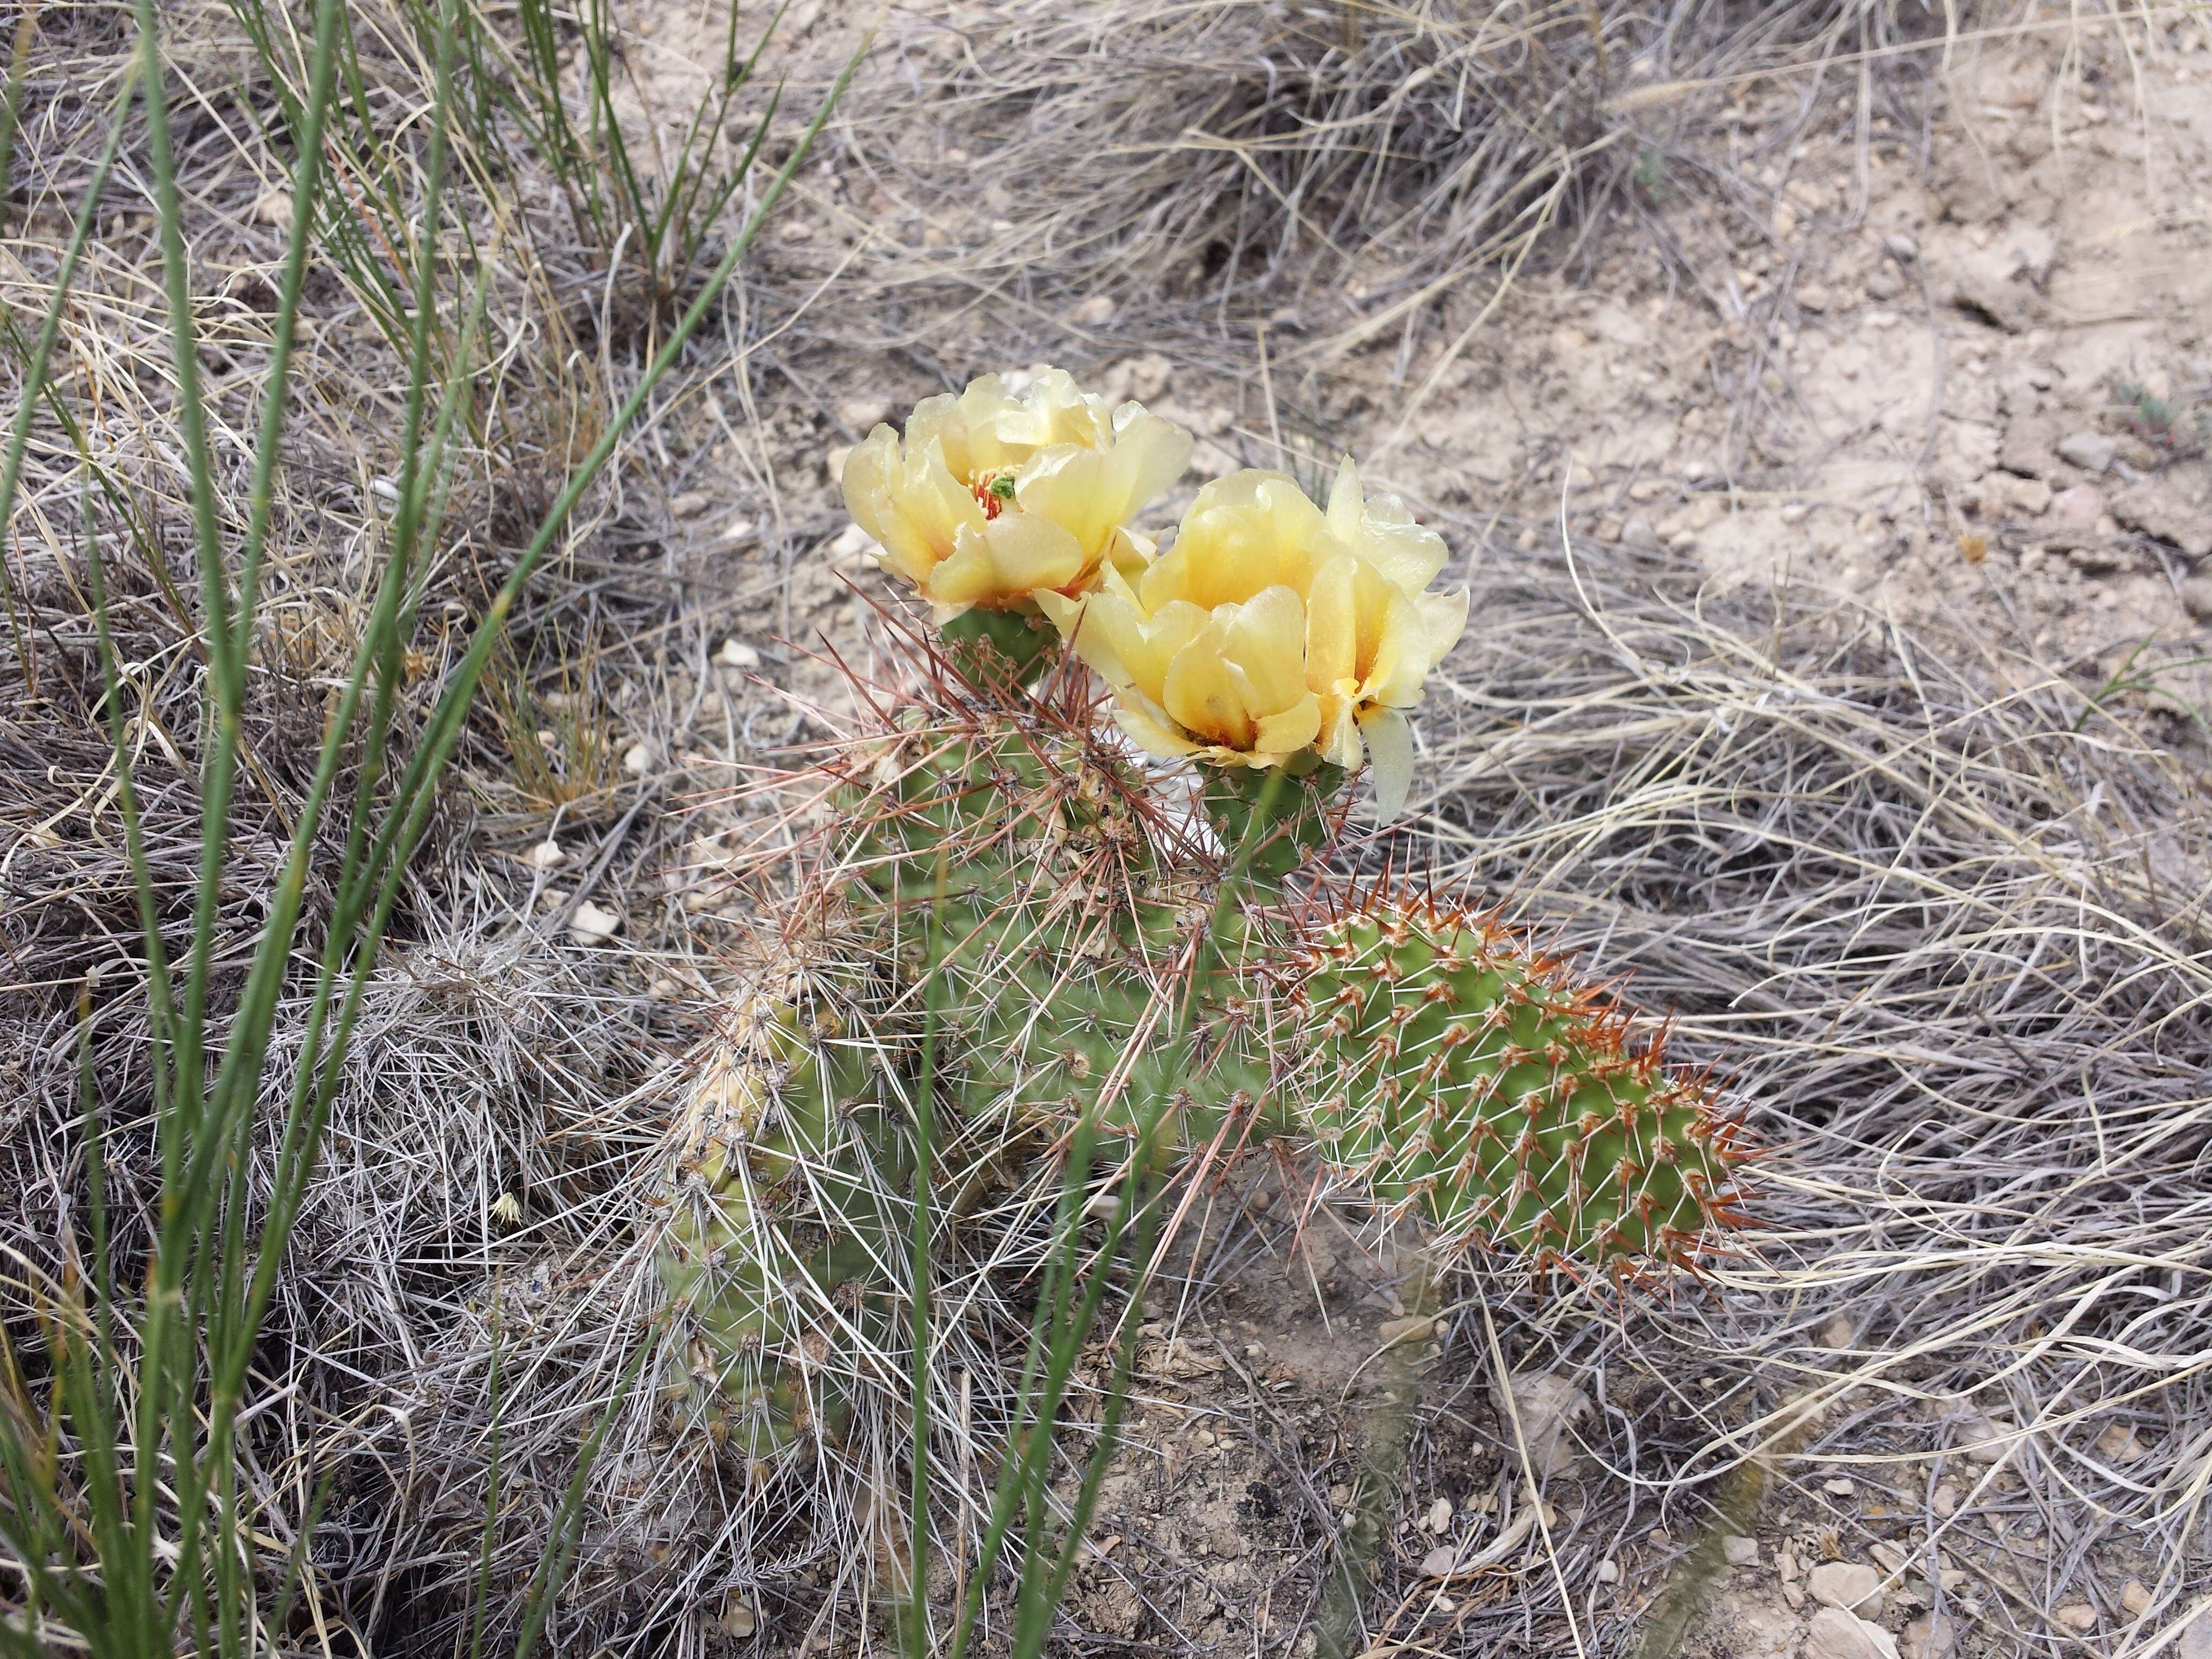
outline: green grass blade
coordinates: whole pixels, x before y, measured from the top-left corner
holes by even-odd
[[[947,881],[947,854],[940,848],[934,878],[935,889],[927,922],[922,1048],[915,1097],[915,1165],[911,1267],[912,1411],[909,1562],[901,1611],[903,1641],[910,1659],[926,1659],[930,1644],[928,1596],[929,1525],[928,1401],[932,1351],[930,1291],[932,1271],[931,1196],[935,1174],[936,1133],[935,1107],[937,1043],[944,976],[941,908]]]
[[[188,1139],[196,1130],[202,1090],[203,1034],[216,910],[226,859],[231,787],[234,775],[244,690],[242,675],[233,653],[234,624],[191,303],[191,278],[167,113],[162,52],[155,0],[133,0],[141,57],[142,83],[176,387],[176,414],[187,471],[210,666],[210,753],[204,767],[202,856],[176,1052],[174,1134]]]

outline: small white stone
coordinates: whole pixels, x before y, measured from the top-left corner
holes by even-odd
[[[1993,1465],[2004,1459],[2012,1449],[2012,1439],[2018,1432],[2011,1424],[1978,1413],[1970,1413],[1956,1425],[1956,1443],[1969,1461],[1980,1465]]]
[[[602,908],[586,899],[579,904],[570,920],[570,937],[574,943],[584,945],[600,943],[615,936],[622,927],[622,920],[618,914]]]
[[[1100,326],[1111,321],[1116,311],[1115,301],[1109,295],[1100,294],[1087,299],[1077,307],[1073,313],[1074,321],[1081,325]]]
[[[866,434],[877,424],[888,420],[892,406],[888,398],[853,398],[840,403],[837,407],[838,419],[847,428]]]
[[[634,776],[641,776],[652,769],[658,757],[655,746],[647,741],[639,741],[629,745],[621,758],[624,771]]]
[[[1931,1496],[1930,1504],[1934,1513],[1940,1519],[1948,1519],[1955,1514],[1962,1497],[1957,1486],[1947,1481],[1938,1485]]]
[[[1458,1550],[1452,1545],[1441,1545],[1429,1551],[1422,1559],[1419,1571],[1424,1577],[1442,1578],[1448,1577],[1456,1565],[1459,1557]]]
[[[2118,441],[2108,434],[2083,432],[2070,434],[2061,439],[2057,447],[2058,455],[2071,465],[2092,473],[2101,473],[2109,468],[2117,454]]]
[[[1722,1540],[1724,1556],[1730,1566],[1754,1566],[1759,1562],[1759,1547],[1754,1539],[1726,1534]]]
[[[1807,1584],[1814,1599],[1824,1606],[1843,1609],[1860,1616],[1879,1616],[1882,1603],[1882,1576],[1874,1567],[1857,1562],[1826,1562],[1812,1570]]]
[[[688,520],[702,515],[711,504],[710,497],[702,491],[692,490],[681,493],[671,499],[669,507],[672,516],[678,520]]]
[[[1831,1351],[1841,1351],[1849,1349],[1856,1339],[1856,1333],[1854,1324],[1847,1316],[1838,1313],[1822,1325],[1818,1334],[1819,1346]]]
[[[738,670],[750,670],[759,667],[762,659],[758,650],[741,640],[732,636],[724,641],[716,655],[716,662],[724,666]]]
[[[1511,1374],[1507,1382],[1512,1401],[1510,1413],[1505,1400],[1493,1392],[1499,1414],[1509,1429],[1516,1417],[1531,1467],[1539,1476],[1558,1474],[1573,1462],[1577,1449],[1572,1426],[1592,1409],[1585,1393],[1562,1376],[1522,1372]]]
[[[1896,1642],[1883,1628],[1835,1607],[1824,1607],[1816,1611],[1809,1621],[1802,1652],[1802,1659],[1901,1659]]]
[[[2095,1630],[2099,1622],[2099,1616],[2094,1606],[2087,1603],[2073,1603],[2058,1607],[2052,1616],[2057,1623],[2075,1633],[2085,1635]]]
[[[1914,239],[1905,232],[1893,233],[1886,239],[1885,246],[1891,257],[1901,262],[1909,262],[1917,258],[1919,250]]]
[[[749,1598],[740,1592],[732,1592],[726,1597],[720,1622],[725,1634],[735,1639],[743,1640],[753,1635],[757,1628],[757,1619]]]
[[[545,871],[557,867],[567,860],[568,854],[550,837],[531,848],[523,856],[525,863],[534,870]]]
[[[2124,1462],[2141,1456],[2144,1449],[2132,1425],[2113,1424],[2106,1428],[2097,1438],[2094,1448],[2101,1456],[2110,1461]]]
[[[1943,1614],[1930,1614],[1911,1621],[1905,1627],[1900,1645],[1903,1659],[1948,1659],[1956,1649],[1956,1632],[1952,1621]]]
[[[1620,1566],[1615,1560],[1608,1558],[1600,1561],[1596,1571],[1598,1583],[1610,1584],[1619,1582],[1620,1575]]]
[[[1844,1499],[1856,1495],[1856,1486],[1851,1480],[1838,1477],[1826,1481],[1823,1486],[1823,1492],[1830,1496]]]
[[[252,213],[255,219],[264,225],[289,227],[294,216],[294,198],[289,190],[280,186],[272,189],[258,198],[253,205]]]

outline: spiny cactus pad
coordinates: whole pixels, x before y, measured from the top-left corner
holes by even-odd
[[[1443,1249],[1474,1243],[1506,1247],[1542,1263],[1625,1265],[1641,1260],[1684,1261],[1700,1240],[1729,1219],[1738,1126],[1718,1113],[1705,1079],[1668,1071],[1656,1042],[1617,1002],[1511,931],[1416,898],[1373,895],[1316,932],[1298,1000],[1322,1040],[1305,1115],[1322,1158],[1378,1201],[1413,1209],[1434,1227]]]
[[[662,1245],[662,1276],[672,1295],[690,1315],[698,1340],[690,1364],[695,1394],[714,1434],[756,1462],[781,1452],[810,1425],[835,1439],[848,1416],[858,1354],[880,1347],[909,1211],[898,1197],[910,1188],[914,1164],[910,1122],[881,1041],[856,1031],[821,999],[800,993],[800,1003],[750,1000],[695,1086],[684,1128],[682,1157],[690,1176]]]

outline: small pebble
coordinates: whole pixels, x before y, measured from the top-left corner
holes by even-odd
[[[1937,1518],[1948,1519],[1956,1513],[1961,1496],[1958,1488],[1949,1482],[1939,1484],[1931,1496],[1931,1507]]]
[[[1847,1610],[1861,1617],[1879,1616],[1882,1605],[1882,1575],[1872,1566],[1856,1562],[1826,1562],[1813,1569],[1807,1583],[1813,1598],[1822,1605]]]
[[[2094,1630],[2099,1623],[2097,1610],[2088,1603],[2074,1603],[2058,1607],[2053,1616],[2055,1621],[2065,1628],[2078,1634],[2086,1634]]]
[[[580,945],[600,943],[615,936],[622,927],[622,920],[618,915],[586,900],[578,905],[570,921],[569,931],[572,941]]]
[[[1601,1561],[1596,1571],[1598,1583],[1609,1584],[1617,1583],[1621,1576],[1618,1562],[1608,1558]]]
[[[2150,1610],[2153,1604],[2151,1591],[2138,1580],[2130,1577],[2123,1587],[2120,1598],[2123,1609],[2132,1618],[2140,1618]]]
[[[717,653],[716,660],[720,665],[739,670],[750,670],[759,667],[762,659],[757,648],[733,636],[724,641]]]
[[[2110,435],[2094,433],[2077,432],[2062,438],[2057,447],[2057,454],[2068,463],[2090,473],[2101,473],[2110,467],[2118,453],[2118,441]]]
[[[876,546],[873,539],[857,524],[848,525],[831,543],[829,549],[831,569],[849,574],[857,573],[867,564],[870,550]]]
[[[642,776],[653,768],[658,757],[653,745],[647,742],[639,741],[629,745],[621,757],[624,771],[634,776]]]
[[[2116,1462],[2130,1461],[2142,1455],[2143,1449],[2133,1426],[2130,1425],[2114,1424],[2107,1427],[2099,1437],[2095,1443],[2097,1452],[2106,1459]]]
[[[1913,1620],[1906,1625],[1899,1648],[1905,1659],[1948,1659],[1955,1651],[1957,1641],[1955,1627],[1947,1616],[1936,1613]]]
[[[710,505],[710,498],[704,492],[694,490],[681,493],[671,499],[669,507],[672,516],[678,520],[688,520],[702,515]]]
[[[1729,1535],[1722,1539],[1724,1557],[1731,1566],[1754,1566],[1759,1562],[1759,1547],[1754,1539]]]
[[[1835,1478],[1824,1482],[1823,1490],[1829,1496],[1838,1498],[1849,1498],[1856,1494],[1854,1481],[1845,1478]]]
[[[1823,1607],[1809,1620],[1802,1651],[1803,1659],[1900,1659],[1896,1642],[1882,1627],[1834,1607]]]
[[[1912,261],[1917,258],[1919,251],[1916,241],[1908,233],[1892,233],[1885,240],[1885,248],[1891,256],[1901,263]]]
[[[531,848],[524,855],[524,860],[531,868],[542,871],[556,868],[566,861],[568,854],[554,840],[549,838]]]

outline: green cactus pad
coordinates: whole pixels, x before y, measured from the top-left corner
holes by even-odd
[[[914,1160],[904,1109],[878,1040],[848,1033],[836,1014],[757,1000],[746,1007],[695,1085],[682,1134],[685,1181],[661,1249],[661,1276],[672,1298],[690,1315],[697,1337],[690,1376],[713,1432],[756,1463],[775,1456],[809,1428],[836,1438],[849,1414],[854,1353],[882,1344],[890,1309],[889,1264],[898,1261],[908,1215],[896,1196],[910,1188]]]
[[[1375,897],[1317,931],[1300,1000],[1321,1038],[1305,1111],[1322,1158],[1380,1201],[1416,1211],[1436,1230],[1442,1248],[1481,1244],[1508,1249],[1545,1264],[1589,1264],[1619,1269],[1644,1260],[1680,1261],[1731,1215],[1736,1125],[1718,1113],[1705,1079],[1673,1073],[1620,1005],[1504,928],[1402,898]]]

